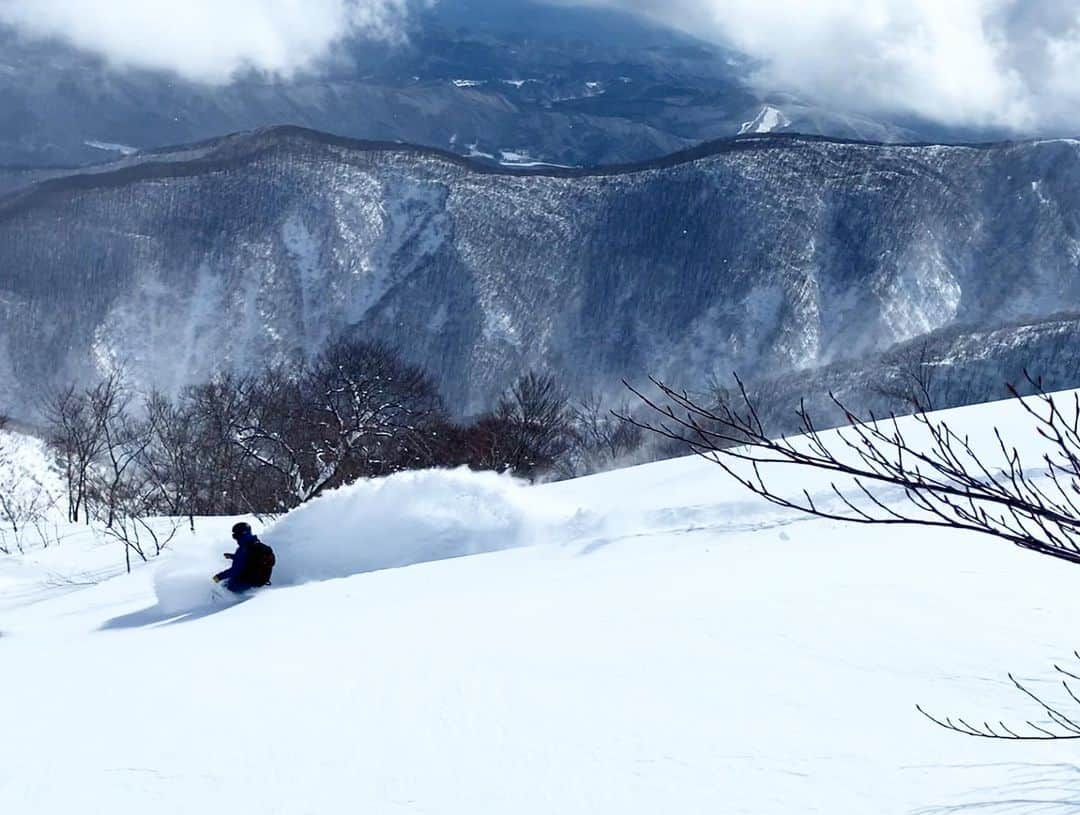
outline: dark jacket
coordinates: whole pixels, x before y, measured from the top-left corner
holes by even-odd
[[[254,534],[250,534],[236,541],[238,545],[235,553],[225,556],[232,559],[232,566],[217,575],[216,579],[227,582],[227,588],[237,592],[264,585],[269,579],[252,573],[257,566],[253,562],[253,553],[257,544],[262,544]]]

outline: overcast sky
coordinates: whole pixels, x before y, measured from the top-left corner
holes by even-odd
[[[1074,0],[593,0],[597,3],[638,9],[697,34],[725,42],[764,61],[755,83],[763,90],[791,90],[832,107],[871,113],[912,113],[950,125],[997,125],[1024,130],[1080,124],[1080,4]]]
[[[342,38],[358,32],[390,38],[400,35],[400,26],[409,0],[0,0],[0,21],[12,24],[28,35],[57,35],[83,48],[97,52],[118,65],[174,70],[190,79],[207,82],[226,82],[238,69],[249,68],[286,75],[314,66]]]
[[[666,23],[735,47],[760,61],[762,68],[752,81],[763,91],[791,91],[832,108],[870,114],[914,114],[949,125],[1004,126],[1027,132],[1064,127],[1080,129],[1080,4],[1074,0],[559,0],[622,7],[650,14]],[[315,66],[341,38],[360,32],[386,38],[400,37],[408,5],[423,0],[0,0],[0,18],[33,35],[56,35],[108,57],[114,64],[171,69],[198,81],[225,82],[236,70],[247,67],[286,75]]]

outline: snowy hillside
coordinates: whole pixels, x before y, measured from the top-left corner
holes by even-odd
[[[55,522],[62,513],[63,484],[41,440],[8,430],[0,430],[0,556],[48,544],[55,535]],[[0,587],[4,577],[0,573]]]
[[[713,464],[685,458],[536,489],[490,475],[421,472],[344,489],[297,511],[264,534],[280,555],[276,585],[237,605],[211,604],[207,575],[219,565],[231,518],[205,522],[158,566],[81,589],[41,585],[42,564],[76,573],[104,552],[76,543],[19,559],[2,557],[0,801],[13,813],[447,813],[898,813],[918,811],[1034,811],[1035,802],[1067,800],[1080,782],[1068,744],[1006,744],[969,739],[937,729],[914,711],[917,702],[941,712],[1010,719],[1040,716],[1006,685],[1007,670],[1040,680],[1078,644],[1073,623],[1080,611],[1076,568],[978,537],[910,529],[869,530],[787,515],[734,490]],[[995,422],[1019,441],[1024,436],[1015,404],[954,411],[952,421],[984,439]]]

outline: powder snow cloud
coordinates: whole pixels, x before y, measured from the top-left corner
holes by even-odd
[[[359,33],[379,38],[398,38],[410,0],[180,0],[11,0],[0,0],[0,21],[31,37],[54,37],[100,55],[116,66],[171,70],[187,78],[205,82],[226,82],[238,71],[249,69],[286,76],[319,64],[343,38]]]
[[[790,91],[824,105],[853,111],[913,115],[950,125],[995,126],[1024,131],[1060,128],[1080,130],[1080,4],[1069,0],[569,0],[575,4],[608,5],[639,11],[695,34],[723,42],[760,61],[752,82],[761,92]]]

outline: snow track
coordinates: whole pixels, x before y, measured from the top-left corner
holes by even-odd
[[[278,563],[272,582],[276,588],[494,551],[573,537],[573,526],[584,524],[584,518],[562,502],[540,500],[524,483],[505,476],[464,470],[407,472],[384,479],[360,482],[327,494],[289,514],[261,534],[264,540],[275,549]],[[185,547],[183,554],[162,565],[155,576],[155,588],[162,613],[181,613],[203,607],[209,600],[207,577],[224,567],[221,555],[226,542],[209,540],[203,545]]]
[[[365,481],[331,492],[290,513],[261,533],[263,540],[274,548],[278,562],[272,585],[277,588],[552,542],[593,550],[618,541],[699,531],[732,534],[776,528],[808,520],[796,515],[781,517],[758,502],[718,502],[599,514],[575,498],[574,491],[561,484],[538,490],[510,477],[461,469],[401,473],[384,479]],[[207,577],[225,567],[222,555],[229,542],[208,539],[189,545],[158,568],[154,584],[161,614],[181,614],[204,608],[211,600]]]

